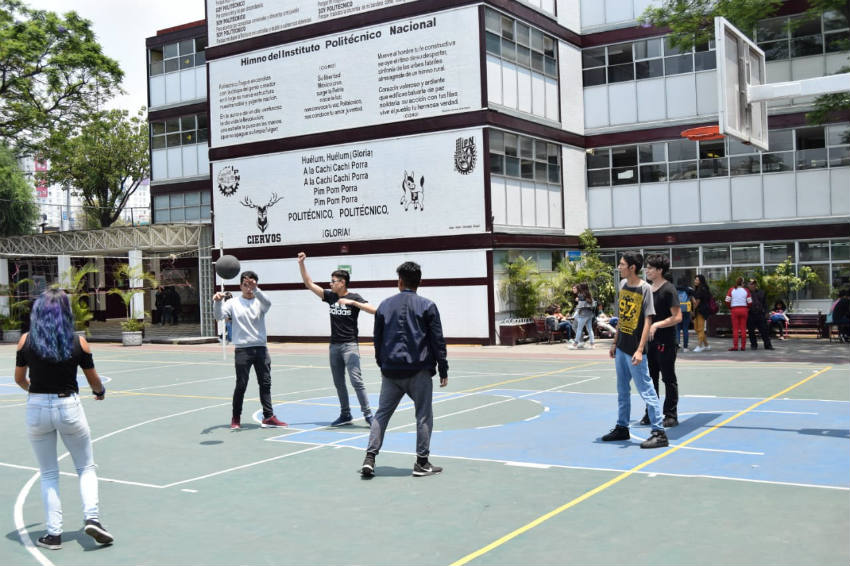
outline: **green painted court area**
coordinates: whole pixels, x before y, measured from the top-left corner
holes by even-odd
[[[65,524],[62,550],[52,551],[31,546],[45,530],[36,463],[24,428],[26,394],[13,383],[14,347],[0,346],[0,425],[5,432],[0,455],[0,498],[6,534],[0,543],[0,564],[86,565],[179,564],[183,565],[272,564],[315,565],[592,564],[679,565],[728,564],[846,565],[850,560],[850,375],[846,347],[807,340],[783,342],[776,352],[689,354],[678,358],[680,426],[668,430],[669,449],[641,450],[638,444],[650,431],[637,423],[644,411],[639,398],[633,395],[631,441],[603,443],[598,438],[615,425],[617,406],[614,366],[605,346],[589,352],[567,351],[563,345],[449,348],[450,376],[448,388],[435,387],[432,462],[446,468],[441,476],[413,478],[415,434],[412,406],[403,401],[391,422],[373,480],[363,480],[358,473],[369,431],[361,418],[345,428],[328,427],[340,411],[327,364],[327,345],[272,344],[272,391],[277,415],[289,428],[260,429],[256,381],[252,372],[240,432],[228,429],[234,376],[232,349],[224,359],[219,345],[122,347],[110,344],[93,345],[98,372],[108,380],[106,402],[95,402],[83,387],[98,469],[103,522],[116,537],[115,545],[99,548],[83,533],[77,480],[69,457],[63,459],[61,485]],[[369,346],[362,346],[363,371],[374,410],[381,382]]]

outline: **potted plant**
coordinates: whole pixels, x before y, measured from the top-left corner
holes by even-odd
[[[94,317],[90,307],[90,295],[86,290],[86,279],[89,274],[99,272],[93,263],[88,263],[79,268],[71,267],[65,280],[68,284],[68,289],[66,290],[70,296],[70,301],[76,333],[82,335],[88,335],[88,327],[89,323]]]
[[[144,328],[144,318],[147,313],[144,310],[133,312],[133,298],[137,295],[144,292],[146,283],[152,288],[157,288],[158,282],[152,273],[145,272],[140,268],[132,268],[127,264],[119,264],[114,271],[116,286],[107,292],[119,296],[125,305],[126,319],[121,322],[122,334],[122,344],[126,346],[141,346]],[[133,287],[133,281],[141,281],[141,286]],[[128,286],[127,290],[121,288],[126,282]]]
[[[30,298],[19,298],[19,288],[24,285],[34,285],[34,280],[26,278],[0,287],[0,292],[7,297],[9,313],[0,319],[0,325],[3,331],[3,342],[8,342],[17,343],[20,338],[23,318],[26,314],[30,302]]]
[[[533,318],[538,311],[541,298],[541,291],[543,282],[538,275],[536,262],[532,259],[519,256],[514,260],[504,262],[506,278],[501,281],[500,290],[505,302],[513,307],[514,318],[502,321],[499,327],[500,343],[507,345],[515,345],[517,341],[534,338],[536,334],[536,327]]]

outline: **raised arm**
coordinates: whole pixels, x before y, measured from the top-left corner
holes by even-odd
[[[302,279],[306,288],[316,294],[320,299],[323,298],[323,289],[318,285],[314,283],[306,269],[305,261],[307,255],[303,252],[298,252],[297,258]],[[373,310],[371,314],[375,314]]]

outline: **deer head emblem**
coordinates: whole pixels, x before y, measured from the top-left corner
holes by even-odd
[[[267,204],[263,206],[255,205],[250,198],[246,196],[240,203],[244,206],[251,208],[256,208],[258,216],[257,223],[258,228],[264,233],[268,226],[267,210],[272,206],[283,198],[278,196],[276,193],[273,193],[271,198]]]

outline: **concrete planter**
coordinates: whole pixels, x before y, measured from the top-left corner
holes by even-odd
[[[122,344],[125,346],[141,346],[142,344],[143,332],[141,331],[127,332],[129,331],[122,331]]]

